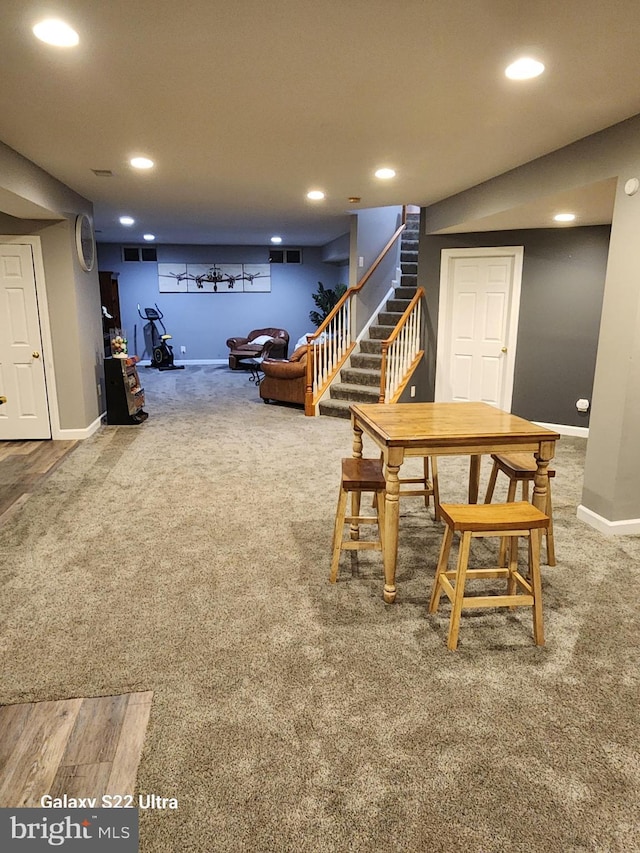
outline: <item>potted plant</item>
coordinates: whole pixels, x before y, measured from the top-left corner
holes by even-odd
[[[309,315],[311,321],[318,327],[319,327],[340,299],[347,289],[344,284],[337,284],[333,289],[324,287],[322,283],[318,281],[318,287],[316,292],[311,295],[316,305],[319,310],[312,310]]]

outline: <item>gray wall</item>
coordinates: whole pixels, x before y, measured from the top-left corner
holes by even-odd
[[[12,167],[24,166],[28,173],[23,180],[35,198],[72,206],[71,210],[62,212],[59,219],[19,219],[0,213],[0,235],[37,235],[41,240],[46,292],[49,311],[48,321],[51,334],[59,423],[55,423],[52,410],[52,426],[55,438],[57,428],[64,430],[84,430],[95,422],[103,411],[103,396],[98,393],[98,383],[102,384],[102,331],[97,270],[87,274],[79,265],[75,250],[75,215],[80,212],[91,212],[90,204],[35,166],[29,170],[29,162],[16,155]],[[7,152],[0,147],[0,158],[9,159]],[[48,382],[48,394],[52,395],[52,383]]]
[[[640,119],[638,115],[432,206],[425,211],[424,228],[430,232],[466,221],[473,221],[537,199],[612,178],[617,180],[601,316],[583,490],[583,504],[578,511],[580,517],[607,533],[640,532],[640,453],[637,437],[640,426],[640,405],[637,398],[640,385],[640,291],[638,287],[638,252],[640,228],[640,192],[628,197],[623,188],[629,178],[640,177]]]
[[[352,283],[357,283],[368,271],[393,234],[401,224],[402,208],[397,206],[384,207],[385,208],[363,210],[354,215],[355,229],[351,251],[351,271]],[[388,254],[360,292],[356,308],[356,335],[360,333],[373,312],[390,288],[395,277],[399,262],[400,240]],[[359,266],[358,258],[364,258],[363,267]]]
[[[435,384],[435,348],[439,300],[440,258],[442,249],[513,245],[524,246],[523,272],[512,407],[513,413],[531,420],[574,426],[588,426],[589,415],[578,413],[574,404],[580,398],[591,399],[592,394],[610,231],[609,226],[478,233],[458,235],[425,235],[421,228],[417,284],[425,288],[427,304],[426,320],[427,336],[427,394],[433,399]]]
[[[121,246],[117,244],[98,244],[99,270],[119,272],[119,294],[123,327],[128,336],[130,353],[134,351],[134,327],[137,327],[138,355],[143,356],[142,326],[146,323],[138,317],[137,304],[151,307],[157,302],[165,316],[164,321],[171,336],[175,359],[194,360],[227,359],[229,351],[225,343],[228,337],[245,335],[254,328],[273,326],[286,329],[290,336],[290,354],[297,339],[315,330],[308,313],[316,307],[311,296],[320,281],[327,287],[346,282],[345,271],[339,264],[323,262],[321,247],[303,247],[303,264],[272,264],[271,269],[271,291],[264,293],[223,292],[219,293],[159,293],[156,262],[122,262]],[[157,245],[157,262],[206,263],[266,263],[269,249],[264,246],[247,246]],[[180,346],[187,347],[186,354],[181,355]]]

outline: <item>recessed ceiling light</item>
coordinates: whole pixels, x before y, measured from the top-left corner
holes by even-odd
[[[572,213],[560,213],[554,216],[554,220],[558,222],[571,222],[576,219],[576,215]]]
[[[127,226],[130,226],[134,224],[135,220],[130,216],[121,216],[119,219],[120,224]]]
[[[146,241],[154,241],[155,239],[155,235],[148,233],[143,235],[143,239]]]
[[[277,244],[283,243],[282,242],[282,237],[278,236],[273,236],[270,238],[272,243]]]
[[[394,169],[388,168],[380,168],[375,172],[375,176],[380,179],[386,180],[395,177],[396,173]]]
[[[32,30],[35,36],[42,41],[53,46],[68,47],[77,45],[79,41],[78,33],[61,20],[53,19],[46,19],[35,25]]]
[[[323,200],[325,197],[325,192],[318,190],[312,190],[307,193],[307,198],[311,200]]]
[[[135,157],[130,160],[130,165],[137,169],[149,169],[153,167],[154,163],[151,159],[144,157]]]
[[[516,80],[524,80],[536,77],[543,73],[545,69],[544,64],[530,57],[522,57],[509,65],[505,70],[505,74],[508,78]]]

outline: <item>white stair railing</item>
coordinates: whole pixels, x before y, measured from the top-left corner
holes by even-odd
[[[424,289],[419,288],[390,337],[382,342],[381,374],[379,403],[392,403],[398,400],[424,353],[422,347],[422,308]]]
[[[355,341],[352,331],[352,322],[354,315],[352,311],[353,299],[360,291],[371,277],[387,254],[396,243],[405,229],[406,209],[403,209],[403,221],[381,252],[368,271],[356,285],[347,290],[315,333],[307,336],[307,360],[305,400],[305,415],[312,416],[316,414],[316,408],[320,399],[329,385],[349,356],[355,345]]]

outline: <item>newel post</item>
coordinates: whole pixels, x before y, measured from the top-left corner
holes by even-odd
[[[382,342],[381,347],[382,356],[381,363],[380,391],[378,403],[384,403],[386,394],[386,380],[387,358],[388,343],[386,340]]]
[[[305,416],[314,416],[315,414],[313,402],[313,377],[312,356],[313,348],[311,343],[307,342],[306,372],[305,381]]]

